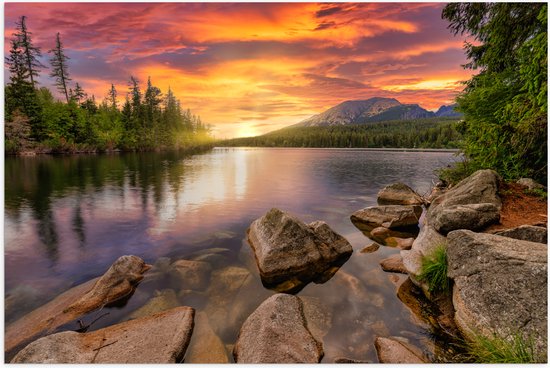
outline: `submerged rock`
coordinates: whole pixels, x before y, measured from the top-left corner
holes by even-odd
[[[420,217],[422,213],[422,206],[388,205],[386,206],[378,206],[368,207],[357,211],[351,215],[351,220],[357,227],[361,229],[361,225],[372,226],[380,226],[390,229],[414,226],[418,225]]]
[[[53,332],[57,328],[82,316],[94,310],[131,295],[138,283],[143,279],[143,274],[151,267],[137,256],[123,256],[116,260],[103,276],[89,281],[65,292],[45,305],[24,316],[7,327],[5,335],[5,350],[8,357],[26,344],[40,337]]]
[[[151,315],[174,308],[180,305],[176,294],[174,290],[170,289],[166,289],[164,290],[155,292],[155,296],[148,301],[141,307],[135,311],[131,313],[128,319],[134,319],[143,317]]]
[[[412,248],[412,245],[414,241],[414,238],[404,238],[406,239],[394,237],[389,237],[388,239],[387,237],[385,242],[387,246],[395,247],[400,249],[403,250],[408,250]]]
[[[183,260],[184,259],[176,261],[172,265],[172,269],[170,273],[176,286],[180,289],[199,290],[203,290],[207,288],[210,280],[210,275],[212,268],[209,263],[199,261]]]
[[[185,363],[203,364],[218,363],[229,363],[230,361],[225,346],[222,341],[211,328],[208,317],[204,311],[196,314],[195,325],[193,333],[193,338],[189,346],[185,359]]]
[[[360,252],[361,253],[372,253],[377,251],[380,247],[380,245],[376,243],[372,243],[369,245],[364,247]]]
[[[403,264],[403,262],[402,258],[400,254],[395,254],[391,256],[380,261],[380,265],[384,271],[389,272],[394,272],[407,274],[407,270]]]
[[[235,363],[271,364],[292,363],[319,363],[323,356],[322,344],[316,340],[308,329],[303,310],[303,304],[299,297],[285,294],[275,294],[260,305],[247,319],[243,325],[234,348]]]
[[[448,267],[448,276],[454,280],[453,295],[453,303],[456,310],[455,319],[460,330],[467,336],[472,336],[474,331],[490,337],[495,333],[503,338],[519,333],[527,338],[534,338],[537,352],[547,354],[547,245],[539,243],[524,241],[496,235],[477,233],[465,230],[449,232],[447,249]]]
[[[144,364],[175,363],[181,361],[184,355],[193,330],[194,309],[187,307],[178,307],[162,313],[151,316],[125,322],[88,333],[79,333],[71,331],[58,333],[44,337],[30,344],[18,353],[10,363],[81,364],[99,363],[108,364]]]
[[[401,183],[396,183],[388,185],[379,191],[377,200],[379,205],[422,205],[423,203],[422,197],[415,192],[415,191],[405,184]]]
[[[378,357],[380,363],[401,364],[417,364],[428,363],[421,350],[397,338],[393,337],[389,338],[379,337],[375,341],[375,345]]]
[[[495,235],[499,235],[520,240],[523,240],[540,243],[547,244],[548,234],[547,228],[543,227],[527,225],[523,225],[518,227],[504,230],[496,232]]]
[[[248,242],[254,251],[261,278],[265,286],[283,292],[297,292],[309,282],[325,282],[350,256],[353,250],[347,239],[334,232],[326,223],[318,221],[307,225],[298,219],[277,209],[273,208],[266,214],[252,223],[248,231]]]
[[[399,231],[379,226],[374,228],[369,231],[366,227],[361,226],[362,231],[366,236],[375,241],[381,244],[392,246],[392,241],[390,238],[406,239],[413,238],[417,236],[419,231],[418,226],[404,228],[400,228]]]

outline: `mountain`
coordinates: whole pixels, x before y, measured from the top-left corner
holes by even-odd
[[[355,124],[363,122],[368,118],[379,114],[393,107],[401,105],[401,103],[395,99],[391,98],[385,98],[376,97],[366,100],[356,100],[343,102],[329,109],[322,113],[313,116],[295,125],[296,126],[321,126],[342,125]]]
[[[325,126],[344,125],[393,120],[409,120],[421,118],[427,118],[437,116],[433,113],[424,109],[417,104],[402,104],[398,100],[391,98],[374,97],[366,100],[353,100],[343,102],[329,109],[324,112],[313,116],[293,126],[307,127],[312,126]]]
[[[461,117],[464,115],[463,114],[455,110],[456,105],[458,104],[455,104],[451,105],[442,105],[435,114],[436,117]]]

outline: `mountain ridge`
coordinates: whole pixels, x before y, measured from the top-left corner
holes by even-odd
[[[395,120],[411,120],[420,118],[461,116],[462,115],[454,110],[455,105],[443,105],[434,113],[423,108],[418,104],[403,104],[394,98],[377,97],[373,97],[366,100],[348,100],[336,105],[321,113],[312,116],[296,124],[291,127],[326,126],[346,125]]]

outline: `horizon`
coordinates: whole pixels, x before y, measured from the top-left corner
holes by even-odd
[[[130,75],[136,76],[142,89],[148,78],[166,94],[169,86],[184,106],[200,116],[203,122],[214,126],[214,135],[218,138],[232,138],[259,135],[297,123],[347,100],[364,100],[374,97],[394,98],[405,104],[413,103],[431,111],[453,103],[455,97],[462,89],[461,81],[469,79],[471,73],[460,66],[467,61],[463,50],[464,37],[454,37],[441,17],[442,3],[127,3],[5,3],[4,51],[6,55],[16,20],[23,15],[27,16],[27,25],[35,44],[42,49],[42,63],[48,67],[49,51],[53,46],[55,33],[60,32],[69,62],[70,76],[99,101],[103,100],[112,82],[117,88],[120,106],[125,96]],[[41,70],[40,85],[55,90],[47,68]],[[4,68],[5,83],[9,79]]]

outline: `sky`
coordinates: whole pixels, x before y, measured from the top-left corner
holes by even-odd
[[[148,78],[165,93],[170,87],[185,108],[200,116],[203,122],[212,125],[216,138],[227,138],[258,135],[296,123],[346,100],[356,100],[374,97],[393,97],[404,103],[417,103],[430,111],[451,103],[462,87],[461,82],[470,78],[471,72],[460,67],[467,62],[463,50],[464,37],[452,35],[441,15],[444,3],[5,3],[4,49],[6,54],[18,18],[25,14],[34,44],[42,49],[42,62],[49,67],[49,50],[54,47],[55,35],[59,31],[69,62],[69,71],[73,84],[78,82],[89,95],[93,94],[99,102],[106,96],[112,82],[116,86],[121,104],[128,90],[128,81],[131,75],[137,77],[143,89]],[[54,89],[49,69],[41,69],[40,84]]]

